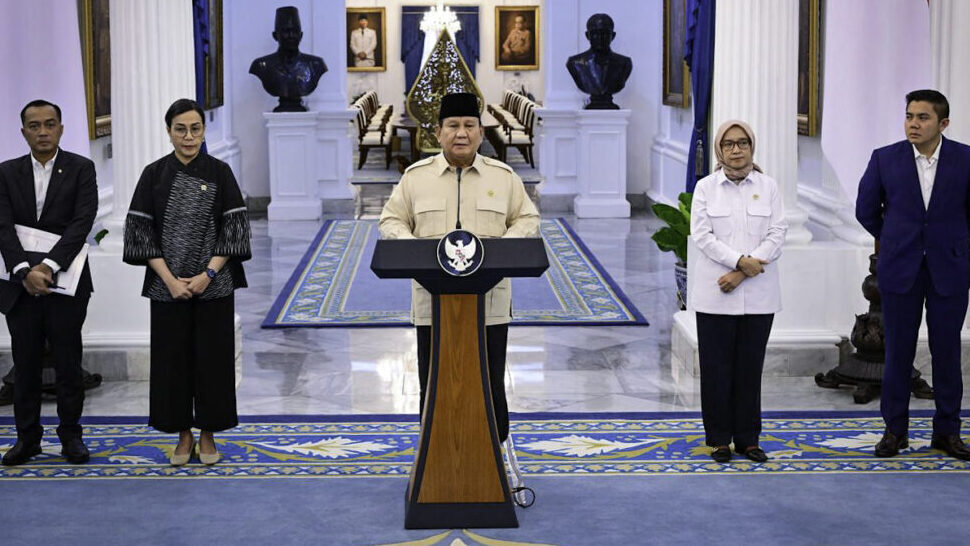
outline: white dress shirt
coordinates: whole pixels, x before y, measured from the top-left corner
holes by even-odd
[[[722,169],[698,181],[694,191],[691,212],[691,230],[688,263],[688,308],[699,312],[730,315],[775,313],[781,310],[780,286],[776,261],[781,255],[787,229],[782,196],[774,179],[756,171],[737,184],[728,179]],[[746,255],[771,262],[764,266],[764,273],[744,279],[736,289],[727,293],[721,291],[717,281],[723,275],[735,269],[739,259]]]
[[[59,148],[50,160],[43,164],[34,157],[33,152],[30,155],[33,171],[34,184],[36,204],[36,219],[40,218],[46,199],[46,195],[52,175],[54,166],[59,150]],[[49,258],[42,261],[51,268],[53,273],[59,272],[60,266]],[[26,267],[29,267],[29,263],[25,261],[16,265],[12,273],[15,273]]]
[[[355,67],[375,67],[375,52],[377,44],[377,40],[376,31],[370,28],[362,29],[358,28],[351,32],[350,48],[354,56]],[[359,58],[358,54],[363,52],[366,55],[364,59]]]
[[[934,185],[942,139],[941,137],[934,151],[929,158],[921,154],[913,144],[913,147],[924,206],[927,211]]]

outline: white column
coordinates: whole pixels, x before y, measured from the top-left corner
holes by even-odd
[[[970,35],[965,30],[970,22],[970,2],[951,0],[934,0],[929,3],[930,13],[930,33],[932,57],[933,81],[934,86],[947,97],[951,108],[950,118],[952,122],[945,133],[946,137],[966,143],[970,142],[970,73],[967,69],[970,64]]]
[[[321,200],[324,211],[331,212],[352,210],[353,191],[350,185],[352,170],[352,139],[350,122],[353,118],[353,112],[348,109],[346,57],[346,20],[344,16],[346,4],[344,0],[316,0],[309,5],[311,15],[303,21],[312,21],[312,30],[304,23],[305,32],[311,39],[310,45],[312,53],[325,59],[328,64],[328,72],[322,76],[316,90],[308,98],[309,109],[317,112],[317,131],[314,155],[317,159],[314,182],[317,186],[316,193]],[[380,97],[389,102],[392,97]]]
[[[739,119],[747,122],[756,134],[755,161],[771,176],[777,180],[782,191],[789,226],[788,243],[809,243],[812,235],[804,226],[808,216],[797,204],[797,88],[798,0],[775,0],[768,2],[753,0],[723,0],[718,3],[716,18],[714,73],[712,95],[712,131],[727,119]]]
[[[579,0],[555,0],[555,9],[545,9],[541,18],[542,32],[541,57],[545,65],[544,98],[543,108],[537,110],[537,115],[541,122],[537,124],[536,149],[538,169],[544,178],[540,191],[542,199],[541,206],[544,211],[569,211],[573,206],[573,199],[578,192],[579,162],[577,111],[583,107],[583,97],[566,69],[566,62],[569,57],[586,49],[589,45],[581,46],[585,22],[580,20]]]
[[[626,199],[627,178],[626,174],[627,130],[632,110],[618,110],[583,110],[578,112],[579,140],[579,170],[578,185],[579,192],[574,202],[574,210],[577,218],[630,218],[630,204]]]
[[[145,268],[129,266],[121,261],[124,221],[136,183],[144,167],[173,150],[165,132],[164,113],[175,99],[195,96],[192,20],[191,3],[162,0],[111,0],[110,11],[112,81],[113,202],[112,213],[105,222],[109,235],[89,255],[95,291],[92,295],[84,328],[85,362],[94,370],[106,372],[114,379],[148,379],[149,309],[148,300],[140,296]],[[100,357],[111,350],[119,350],[125,357],[126,372],[116,371],[117,359],[106,368],[99,364]]]
[[[316,138],[317,112],[267,112],[262,115],[267,120],[271,201],[268,207],[268,220],[318,220],[321,215],[321,205],[317,187],[316,163],[317,159]],[[327,157],[328,160],[335,161],[336,157]]]
[[[113,158],[114,164],[114,204],[112,219],[118,226],[122,225],[138,178],[145,166],[173,150],[165,130],[164,113],[177,98],[195,98],[194,49],[191,3],[160,0],[142,0],[135,2],[124,0],[110,0],[111,42],[118,46],[111,49]],[[120,234],[110,242],[120,244]]]
[[[580,19],[580,8],[578,0],[554,0],[554,10],[551,2],[547,2],[547,7],[542,14],[542,32],[541,57],[546,66],[545,70],[544,108],[551,110],[574,110],[582,108],[584,96],[577,88],[566,68],[566,62],[570,56],[580,53],[589,47],[584,35],[586,22]]]

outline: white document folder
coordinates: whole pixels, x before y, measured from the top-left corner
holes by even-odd
[[[79,281],[89,250],[89,244],[85,243],[69,267],[60,270],[55,277],[57,286],[51,288],[51,292],[71,296],[75,295]],[[15,225],[15,230],[25,252],[48,253],[59,240],[59,235],[21,225]],[[0,255],[0,279],[9,280],[10,274]]]

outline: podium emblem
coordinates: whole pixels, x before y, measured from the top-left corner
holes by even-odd
[[[461,230],[455,230],[447,234],[439,241],[437,249],[437,256],[439,264],[444,271],[453,276],[467,276],[476,272],[483,262],[484,254],[484,247],[478,237],[469,231]]]

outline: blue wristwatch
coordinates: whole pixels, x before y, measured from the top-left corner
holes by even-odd
[[[206,275],[211,279],[215,278],[217,274],[217,271],[209,267],[206,271]]]

